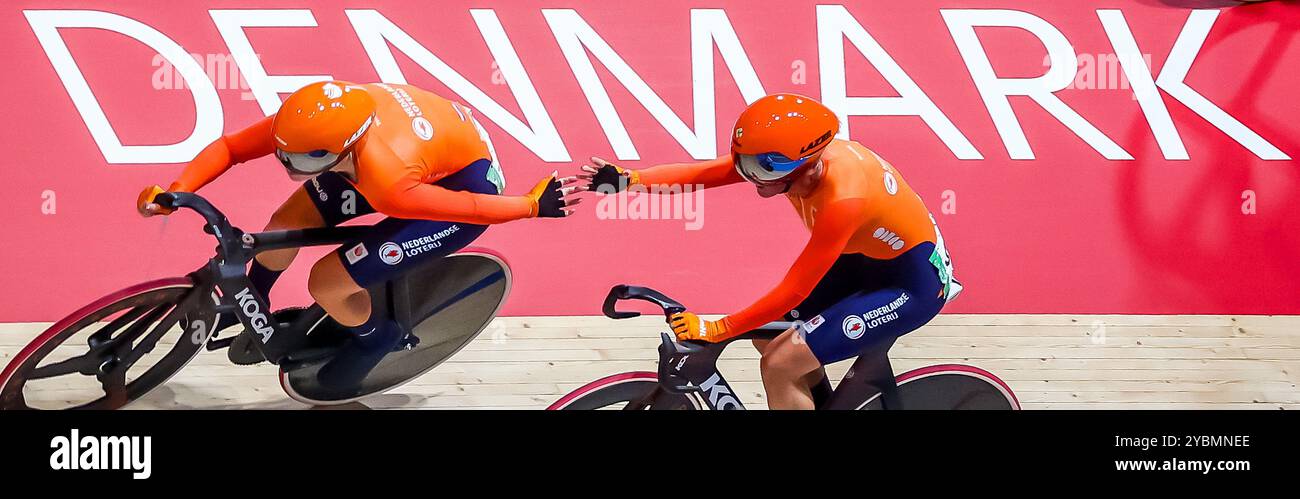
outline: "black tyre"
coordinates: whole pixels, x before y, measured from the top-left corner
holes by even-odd
[[[696,399],[686,394],[676,394],[661,390],[656,373],[650,372],[628,372],[608,376],[587,384],[571,392],[547,408],[547,410],[632,410],[643,409],[666,410],[697,410],[701,408]]]
[[[1006,383],[989,372],[971,366],[949,364],[931,366],[910,371],[897,377],[899,398],[905,410],[1020,410],[1020,404]],[[881,410],[881,398],[876,394],[858,409],[865,410]]]

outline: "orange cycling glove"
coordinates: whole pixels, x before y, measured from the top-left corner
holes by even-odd
[[[719,342],[731,337],[724,321],[708,321],[700,318],[692,312],[679,312],[671,315],[668,320],[669,324],[679,340],[697,340],[709,342]]]
[[[174,210],[163,207],[157,204],[155,200],[157,195],[167,192],[158,185],[153,185],[145,188],[138,196],[137,201],[137,210],[143,216],[151,216],[157,214],[161,214],[166,215],[172,213]]]

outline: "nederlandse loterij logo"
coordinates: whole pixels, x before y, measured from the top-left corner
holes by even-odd
[[[79,429],[70,429],[70,435],[53,437],[50,443],[51,453],[49,463],[52,470],[131,470],[133,479],[148,479],[151,475],[151,436],[80,436]]]
[[[865,329],[865,322],[861,317],[854,315],[849,315],[842,321],[842,328],[844,335],[850,339],[857,339],[863,336]]]
[[[395,243],[391,242],[388,242],[380,246],[379,251],[379,256],[382,261],[389,265],[395,265],[401,262],[403,258],[403,249]]]

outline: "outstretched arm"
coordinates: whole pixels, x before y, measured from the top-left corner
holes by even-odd
[[[703,162],[663,164],[640,170],[624,169],[597,157],[591,157],[592,165],[584,165],[578,177],[588,183],[584,189],[608,194],[621,191],[627,187],[640,184],[652,189],[656,186],[702,185],[706,188],[721,186],[739,182],[745,180],[735,171],[732,161],[730,154]]]
[[[275,147],[271,131],[274,115],[262,119],[247,128],[219,138],[205,148],[191,161],[187,164],[181,174],[168,190],[176,192],[194,192],[218,177],[234,165],[274,153]]]
[[[536,216],[538,206],[526,196],[513,196],[493,195],[451,190],[435,185],[422,183],[415,178],[405,177],[381,193],[365,192],[367,199],[380,213],[399,218],[433,220],[484,225],[501,223]]]
[[[701,184],[708,188],[738,183],[744,180],[735,169],[731,155],[727,154],[716,159],[698,162],[663,164],[636,171],[636,183],[651,186],[667,184],[679,185],[690,184]]]
[[[358,188],[376,210],[387,215],[399,218],[433,220],[485,225],[541,216],[552,217],[565,216],[573,210],[569,207],[577,201],[563,199],[575,188],[566,186],[575,182],[576,178],[557,179],[547,176],[525,196],[507,196],[451,190],[424,182],[424,172],[418,165],[406,164],[382,143],[370,143],[365,147],[357,165]]]

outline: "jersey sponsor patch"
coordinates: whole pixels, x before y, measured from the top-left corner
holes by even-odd
[[[403,251],[400,246],[392,242],[388,242],[380,246],[379,251],[379,256],[382,261],[389,265],[395,265],[401,262],[403,258]]]
[[[873,236],[885,243],[892,249],[896,251],[904,247],[905,243],[896,233],[882,227],[878,227],[873,233]]]
[[[422,117],[417,117],[412,120],[412,130],[420,139],[427,141],[432,139],[434,133],[432,125],[427,119],[421,116]]]
[[[896,195],[898,191],[898,184],[897,180],[891,172],[885,171],[883,178],[884,186],[887,193],[891,195]]]
[[[363,243],[359,243],[346,252],[346,257],[349,264],[355,264],[369,254]]]
[[[846,337],[850,339],[858,339],[865,333],[866,325],[863,319],[856,315],[849,315],[842,321],[842,329]]]
[[[803,328],[805,332],[811,332],[817,328],[824,323],[824,319],[821,315],[817,315],[805,323]]]

